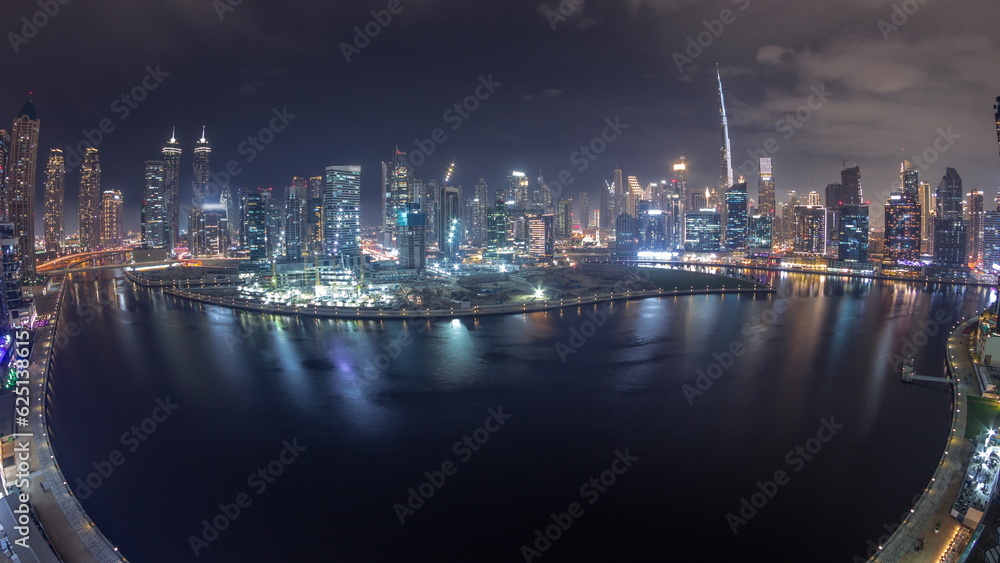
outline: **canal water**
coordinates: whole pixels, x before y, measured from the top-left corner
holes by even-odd
[[[947,330],[989,303],[990,290],[785,273],[753,274],[778,287],[778,295],[673,297],[518,316],[403,322],[329,321],[258,315],[191,303],[131,285],[116,270],[70,277],[60,325],[61,338],[48,397],[52,441],[69,483],[101,530],[133,561],[611,561],[658,557],[668,561],[847,561],[866,552],[906,512],[935,469],[950,428],[950,391],[940,386],[901,383],[897,363],[904,352],[913,352],[918,373],[942,374]]]

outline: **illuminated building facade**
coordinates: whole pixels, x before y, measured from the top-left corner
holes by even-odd
[[[794,251],[798,253],[806,253],[816,255],[825,255],[827,239],[827,211],[824,206],[816,205],[798,205],[793,208],[793,241]]]
[[[772,158],[759,158],[759,165],[758,200],[758,206],[761,214],[774,217],[776,211],[775,190],[775,185],[773,173]]]
[[[179,203],[180,195],[180,162],[182,151],[174,130],[170,139],[162,149],[162,161],[164,165],[164,204],[166,213],[167,229],[167,238],[165,246],[172,249],[178,243],[180,235],[180,207]]]
[[[324,215],[323,219],[325,251],[327,255],[338,261],[341,266],[350,268],[359,266],[361,262],[360,239],[361,222],[360,215],[361,193],[361,177],[362,169],[360,165],[339,165],[326,167],[326,186],[324,196]]]
[[[956,169],[948,167],[937,189],[936,195],[937,203],[937,215],[934,220],[934,265],[939,267],[952,268],[963,268],[967,265],[968,255],[967,227],[964,220],[963,207],[963,192],[962,181]]]
[[[168,212],[166,205],[166,173],[167,166],[164,161],[153,160],[145,162],[145,184],[142,203],[141,234],[143,247],[150,248],[157,248],[168,247],[170,241],[169,234]]]
[[[685,238],[684,249],[689,252],[717,252],[721,250],[722,220],[721,214],[712,208],[705,208],[697,211],[689,211],[685,213]]]
[[[528,241],[528,252],[533,256],[544,259],[550,258],[554,255],[555,243],[555,216],[552,214],[544,214],[527,218],[529,240]]]
[[[35,280],[34,228],[34,205],[37,171],[37,158],[40,121],[37,117],[32,101],[29,99],[15,118],[11,133],[7,209],[10,222],[14,225],[19,244],[22,280]]]
[[[867,262],[869,258],[869,210],[867,205],[860,205],[849,204],[840,206],[838,220],[838,259],[842,261],[857,262]]]
[[[65,216],[64,212],[65,190],[65,159],[61,149],[51,149],[46,169],[44,192],[44,242],[46,252],[60,252],[65,236]]]
[[[103,248],[114,248],[120,246],[123,242],[122,212],[123,208],[122,194],[120,190],[105,190],[102,195],[100,214],[100,246]]]
[[[726,220],[725,224],[724,243],[725,248],[731,251],[745,249],[748,244],[749,220],[748,210],[749,202],[748,187],[746,183],[740,183],[729,188],[725,193]]]
[[[421,212],[419,204],[408,204],[398,223],[397,235],[399,254],[399,263],[401,268],[408,269],[424,270],[426,266],[426,214]]]
[[[82,250],[95,250],[99,244],[99,224],[101,169],[98,150],[94,148],[86,148],[80,170],[79,213],[79,243]]]

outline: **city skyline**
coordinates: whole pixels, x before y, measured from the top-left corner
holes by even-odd
[[[739,33],[724,33],[678,72],[674,54],[686,56],[687,39],[705,30],[701,22],[718,18],[718,7],[697,2],[680,10],[667,2],[640,2],[632,6],[584,6],[553,29],[540,5],[517,2],[474,16],[460,9],[441,18],[436,9],[408,5],[385,32],[348,63],[339,48],[371,17],[362,8],[335,8],[300,2],[319,17],[335,11],[344,24],[325,38],[310,37],[303,61],[277,68],[272,57],[253,58],[260,46],[238,55],[231,66],[186,64],[190,50],[274,21],[268,40],[287,45],[290,20],[266,7],[241,6],[221,20],[210,6],[156,7],[152,14],[194,23],[196,40],[152,57],[147,46],[116,56],[121,73],[98,72],[72,100],[62,95],[61,84],[79,81],[77,71],[25,81],[23,71],[76,34],[57,18],[12,59],[13,80],[0,85],[0,97],[13,112],[31,90],[44,121],[40,150],[76,146],[107,117],[115,130],[100,136],[105,177],[102,186],[124,191],[126,226],[136,230],[144,161],[155,157],[174,125],[186,159],[206,124],[219,166],[234,160],[243,171],[232,180],[236,186],[283,188],[292,176],[318,176],[330,162],[355,162],[372,171],[394,145],[410,153],[438,127],[448,136],[415,172],[416,178],[440,178],[457,156],[454,182],[469,190],[481,176],[496,185],[512,170],[541,170],[550,179],[569,169],[576,180],[565,192],[574,199],[584,186],[593,196],[616,166],[646,182],[670,178],[669,164],[680,154],[688,155],[691,186],[698,188],[717,184],[718,106],[707,93],[714,88],[716,61],[724,81],[736,176],[754,150],[774,159],[779,198],[788,190],[822,190],[845,159],[865,170],[867,195],[891,193],[898,161],[921,159],[925,149],[948,147],[923,173],[939,177],[949,165],[962,171],[967,188],[984,190],[989,200],[1000,179],[989,145],[996,134],[987,122],[999,84],[995,61],[985,56],[992,41],[985,15],[963,21],[962,41],[947,44],[941,39],[958,24],[938,15],[947,8],[927,4],[896,31],[882,31],[877,22],[891,18],[891,3],[812,9],[823,16],[809,39],[789,26],[766,38],[746,31],[761,21],[782,21],[785,2],[759,2],[738,13]],[[450,65],[449,75],[404,102],[395,94],[332,93],[330,80],[317,75],[317,89],[302,89],[302,65],[319,63],[383,93],[375,67],[395,69],[391,54],[404,46],[420,46],[401,78],[412,80]],[[551,52],[541,62],[575,53],[598,71],[613,62],[599,52],[630,53],[614,94],[603,81],[583,80],[571,68],[553,74],[520,64],[522,51],[544,44]],[[502,36],[485,29],[479,57],[466,57],[445,46],[481,18],[520,22],[526,40],[514,49],[490,49]],[[582,173],[569,161],[573,152],[600,133],[604,119],[618,118],[630,128]],[[491,76],[500,85],[454,132],[441,114]],[[296,116],[250,163],[247,138],[268,125],[274,109]],[[370,173],[362,185],[364,225],[375,224],[379,179]],[[656,33],[656,40],[609,43],[603,36],[626,25]],[[133,109],[119,99],[144,82],[154,86]],[[129,36],[135,31],[111,18],[110,37]],[[92,14],[73,14],[84,20],[104,14],[111,6],[97,1]],[[99,45],[86,45],[92,59],[111,54]],[[191,184],[190,168],[181,168],[181,193]],[[68,214],[77,207],[75,189],[66,195]],[[836,70],[852,64],[865,70],[852,76]],[[957,59],[964,64],[944,69],[936,61]],[[926,85],[948,83],[948,93]],[[871,121],[859,125],[855,116],[871,116]],[[781,148],[766,151],[769,137]],[[73,187],[77,169],[66,176]],[[287,46],[298,54],[306,46]]]

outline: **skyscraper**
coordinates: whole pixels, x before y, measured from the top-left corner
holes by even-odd
[[[721,167],[722,169],[719,188],[725,190],[734,185],[734,177],[731,159],[732,155],[727,116],[726,111],[720,70],[717,64],[717,71],[720,111],[720,118],[722,142],[721,153]]]
[[[517,209],[527,209],[529,206],[529,180],[524,173],[517,171],[513,171],[508,178],[507,200],[515,202],[513,206]]]
[[[426,215],[420,211],[420,204],[414,203],[406,206],[398,226],[397,237],[399,252],[399,263],[401,268],[409,269],[424,270],[426,266]]]
[[[838,204],[847,205],[860,205],[863,203],[862,198],[862,188],[860,167],[854,167],[852,168],[845,168],[841,173],[841,200]]]
[[[749,223],[748,206],[749,202],[748,187],[746,183],[740,183],[731,187],[725,192],[726,222],[724,237],[724,244],[726,249],[732,251],[745,249],[748,243]]]
[[[1000,97],[996,98],[997,103],[994,106],[995,113],[997,134],[998,140],[998,146],[1000,146]]]
[[[79,211],[79,243],[82,250],[95,250],[99,245],[99,225],[101,169],[98,149],[90,147],[85,150],[80,170]]]
[[[969,213],[968,224],[969,233],[968,237],[969,243],[969,262],[973,264],[978,264],[981,260],[981,252],[983,229],[984,205],[984,192],[977,190],[973,190],[968,195],[968,209]]]
[[[932,253],[933,222],[934,212],[936,206],[930,182],[919,182],[918,193],[918,201],[922,212],[920,218],[920,251],[921,255],[927,255]],[[916,175],[917,171],[913,169],[912,174]]]
[[[569,239],[572,235],[572,231],[573,223],[572,219],[573,215],[573,199],[558,199],[557,208],[555,230],[555,237],[562,239]]]
[[[627,180],[627,190],[625,194],[625,212],[634,217],[638,216],[639,203],[643,198],[643,190],[636,176],[629,176]]]
[[[326,167],[326,183],[324,197],[324,240],[327,255],[336,260],[342,267],[356,267],[360,265],[361,255],[359,240],[361,224],[360,217],[360,203],[361,177],[362,169],[360,165],[336,165]]]
[[[806,199],[806,205],[811,206],[822,206],[821,196],[817,191],[812,191],[807,194]]]
[[[10,221],[14,226],[16,235],[19,240],[19,248],[22,280],[34,280],[36,271],[34,245],[34,201],[36,184],[38,141],[40,123],[30,97],[14,120],[11,134],[9,178],[9,197],[8,208]]]
[[[497,200],[487,215],[487,239],[486,241],[487,251],[494,252],[508,247],[508,226],[506,208],[506,203],[501,200]]]
[[[689,252],[718,252],[721,248],[722,221],[721,214],[714,209],[706,208],[700,210],[687,212],[685,220],[685,234],[684,249]]]
[[[580,206],[575,217],[580,226],[584,230],[590,226],[590,211],[589,192],[584,191],[579,193]]]
[[[0,129],[0,222],[9,221],[9,203],[10,199],[9,186],[10,141],[10,137],[7,131]]]
[[[145,162],[145,181],[142,205],[142,217],[141,226],[142,246],[148,248],[158,248],[169,247],[169,220],[166,205],[166,182],[167,166],[166,161],[152,160]]]
[[[178,244],[180,231],[179,203],[180,193],[180,186],[179,175],[182,150],[179,143],[176,139],[176,133],[174,128],[171,138],[162,150],[165,178],[164,199],[165,203],[168,237],[166,246],[171,249]]]
[[[285,243],[285,256],[290,260],[301,260],[307,248],[306,239],[306,204],[309,199],[308,194],[309,190],[308,181],[304,178],[294,177],[290,186],[286,187],[285,200],[285,219],[284,223]]]
[[[487,232],[487,218],[489,202],[489,190],[487,182],[481,177],[474,187],[474,193],[471,205],[471,222],[469,234],[471,243],[476,246],[483,246],[486,244]]]
[[[22,296],[22,282],[20,266],[19,238],[15,227],[12,223],[0,223],[0,286],[0,329],[9,330],[20,325],[20,317],[25,305]]]
[[[770,250],[773,245],[773,231],[774,217],[766,214],[758,214],[750,217],[750,227],[748,241],[748,248],[754,250]]]
[[[885,207],[885,232],[884,263],[891,265],[918,266],[920,258],[920,209],[919,202],[912,197],[899,192],[895,192],[890,195]]]
[[[795,252],[822,255],[826,253],[827,231],[827,212],[825,207],[816,205],[798,205],[793,208],[793,246]]]
[[[949,268],[963,268],[967,263],[968,258],[967,247],[967,232],[965,223],[963,219],[963,194],[962,181],[956,169],[948,167],[937,189],[937,215],[934,221],[934,265]]]
[[[444,256],[450,258],[457,254],[462,240],[463,228],[461,224],[461,188],[450,186],[443,186],[440,190],[439,210],[436,218],[438,222],[437,228],[438,248]],[[525,191],[527,188],[527,179],[525,178]]]
[[[194,151],[193,173],[194,171],[193,190],[194,195],[193,200],[194,207],[199,207],[203,204],[208,203],[213,203],[211,193],[211,173],[210,162],[211,148],[205,136],[205,129],[203,126],[203,132],[201,137],[197,142]]]
[[[608,225],[612,227],[616,226],[615,221],[615,217],[626,212],[626,206],[625,195],[627,191],[626,181],[622,169],[617,169],[613,171],[613,189],[610,193],[613,197],[609,201],[609,211]]]
[[[382,244],[386,247],[392,247],[396,246],[395,237],[399,219],[406,209],[407,204],[416,202],[413,183],[413,174],[407,159],[407,153],[401,151],[396,146],[392,161],[388,163],[382,162],[382,188],[383,234]]]
[[[988,211],[984,213],[983,222],[982,253],[982,257],[983,269],[989,272],[996,273],[1000,270],[1000,211]]]
[[[868,261],[869,241],[869,210],[867,205],[848,204],[840,206],[838,221],[838,256],[839,260],[860,263]]]
[[[555,237],[554,216],[551,214],[543,214],[529,217],[527,221],[528,225],[528,251],[531,255],[541,259],[550,259],[554,254],[554,243]]]
[[[775,192],[775,184],[773,174],[771,158],[760,158],[759,163],[760,169],[758,191],[758,206],[761,214],[774,217],[776,211]]]
[[[254,189],[245,194],[243,200],[243,236],[242,245],[249,253],[249,259],[254,262],[262,262],[268,258],[267,249],[267,214],[270,192],[260,189]]]
[[[102,200],[100,212],[100,244],[102,248],[112,248],[120,246],[123,242],[122,211],[122,195],[120,190],[105,190],[102,195]]]
[[[688,179],[686,160],[686,156],[682,155],[673,165],[673,169],[674,177],[672,182],[676,187],[676,193],[679,194],[685,205],[690,205],[689,195],[687,183]]]
[[[65,219],[64,208],[65,191],[64,187],[65,173],[65,163],[62,149],[51,149],[46,169],[46,175],[44,191],[44,236],[46,252],[60,252],[65,235],[64,230]]]

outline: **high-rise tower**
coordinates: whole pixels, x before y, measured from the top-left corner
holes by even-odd
[[[36,183],[38,140],[40,124],[30,97],[15,119],[11,133],[8,202],[9,217],[19,241],[19,246],[22,280],[33,280],[35,276],[34,227],[34,199]]]
[[[360,190],[362,169],[360,165],[349,165],[345,166],[327,166],[326,171],[326,183],[324,197],[324,242],[327,254],[338,261],[343,267],[354,267],[359,265],[361,257],[360,246]]]
[[[193,165],[194,173],[194,179],[193,183],[194,197],[193,201],[195,208],[206,203],[216,203],[210,200],[210,190],[211,178],[210,159],[211,149],[205,136],[205,128],[203,128],[203,133],[196,145],[194,151],[194,161]]]
[[[167,247],[171,249],[179,242],[180,225],[179,208],[180,188],[179,175],[182,150],[179,143],[176,139],[176,132],[174,128],[171,138],[162,150],[165,182],[164,193],[164,202],[166,211],[167,229],[168,236]]]
[[[387,247],[395,247],[395,237],[401,213],[405,212],[407,204],[415,202],[413,186],[413,175],[411,166],[406,157],[407,153],[401,151],[396,147],[391,163],[382,162],[383,179],[382,194],[383,221],[382,244]],[[327,177],[327,185],[329,185],[330,177],[328,170]]]
[[[775,185],[771,158],[760,158],[759,163],[758,204],[760,213],[773,218],[775,214],[776,207],[775,198]]]
[[[979,190],[972,190],[968,195],[968,210],[969,214],[968,225],[969,231],[968,236],[969,246],[968,251],[970,264],[978,264],[981,260],[981,254],[983,227],[984,209],[984,193]]]
[[[120,190],[108,190],[103,192],[100,214],[100,245],[104,248],[113,248],[121,245],[123,241],[122,214],[122,195]]]
[[[92,147],[85,150],[80,172],[79,209],[79,244],[82,250],[95,250],[99,245],[99,222],[101,169],[98,149]]]
[[[65,161],[62,149],[51,149],[46,169],[44,192],[44,239],[46,252],[60,252],[64,237],[64,207],[65,191],[64,187],[65,173]]]
[[[168,246],[169,240],[168,215],[166,204],[165,188],[166,184],[166,170],[167,166],[165,161],[145,161],[145,183],[142,204],[142,245],[147,248],[160,248]]]
[[[734,177],[732,163],[732,155],[728,124],[721,78],[721,73],[717,63],[717,73],[720,109],[720,117],[722,141],[721,154],[721,164],[722,172],[720,178],[720,188],[722,192],[734,185]]]
[[[967,264],[968,257],[967,250],[967,234],[963,211],[963,192],[962,181],[956,169],[948,167],[937,189],[937,215],[934,221],[934,259],[935,265],[949,268],[960,268]]]
[[[8,166],[10,162],[10,137],[7,131],[0,129],[0,221],[9,221],[9,202],[10,198],[9,189],[9,171]]]

